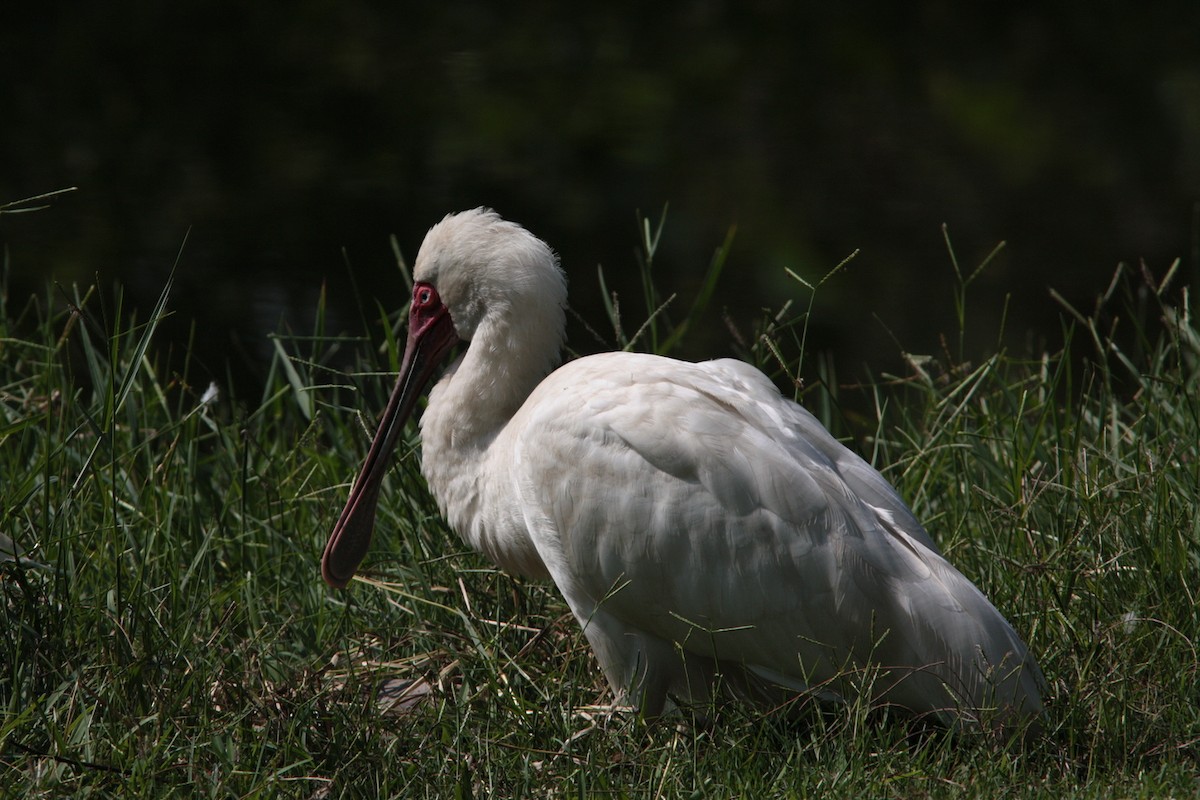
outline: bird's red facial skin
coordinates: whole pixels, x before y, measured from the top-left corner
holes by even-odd
[[[431,284],[424,282],[416,282],[413,289],[413,298],[410,310],[409,337],[421,337],[437,320],[442,314],[448,314],[448,310],[442,302],[435,288]]]

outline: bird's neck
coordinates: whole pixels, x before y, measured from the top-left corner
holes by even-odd
[[[558,362],[563,336],[562,311],[545,319],[525,318],[505,323],[483,323],[464,352],[446,372],[430,393],[429,403],[421,424],[423,448],[427,459],[440,453],[477,453],[487,448],[542,380]]]
[[[497,440],[529,397],[558,361],[563,329],[563,312],[556,308],[538,317],[525,317],[509,325],[481,325],[463,355],[446,372],[431,392],[421,424],[422,471],[432,492],[452,528],[471,546],[486,553],[498,564],[516,574],[545,578],[546,570],[522,524],[515,524],[502,507],[505,493],[496,489],[498,484],[506,486],[511,476],[495,467],[504,463],[503,445]]]

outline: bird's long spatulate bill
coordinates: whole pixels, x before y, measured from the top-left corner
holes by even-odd
[[[368,550],[373,530],[381,482],[397,438],[437,365],[458,340],[449,312],[441,305],[439,314],[418,316],[416,307],[411,314],[405,352],[397,382],[384,412],[364,463],[325,548],[322,559],[322,577],[331,587],[342,588],[350,581]]]

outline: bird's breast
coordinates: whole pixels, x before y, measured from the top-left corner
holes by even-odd
[[[502,446],[496,443],[470,452],[454,447],[435,431],[423,431],[422,471],[444,517],[455,532],[470,546],[508,573],[531,578],[547,578],[548,573],[529,535],[527,522],[511,488],[512,472],[506,461]]]

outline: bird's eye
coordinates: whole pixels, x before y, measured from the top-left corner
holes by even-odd
[[[423,307],[429,306],[436,301],[436,293],[430,285],[419,284],[414,293],[414,298],[416,305]]]

